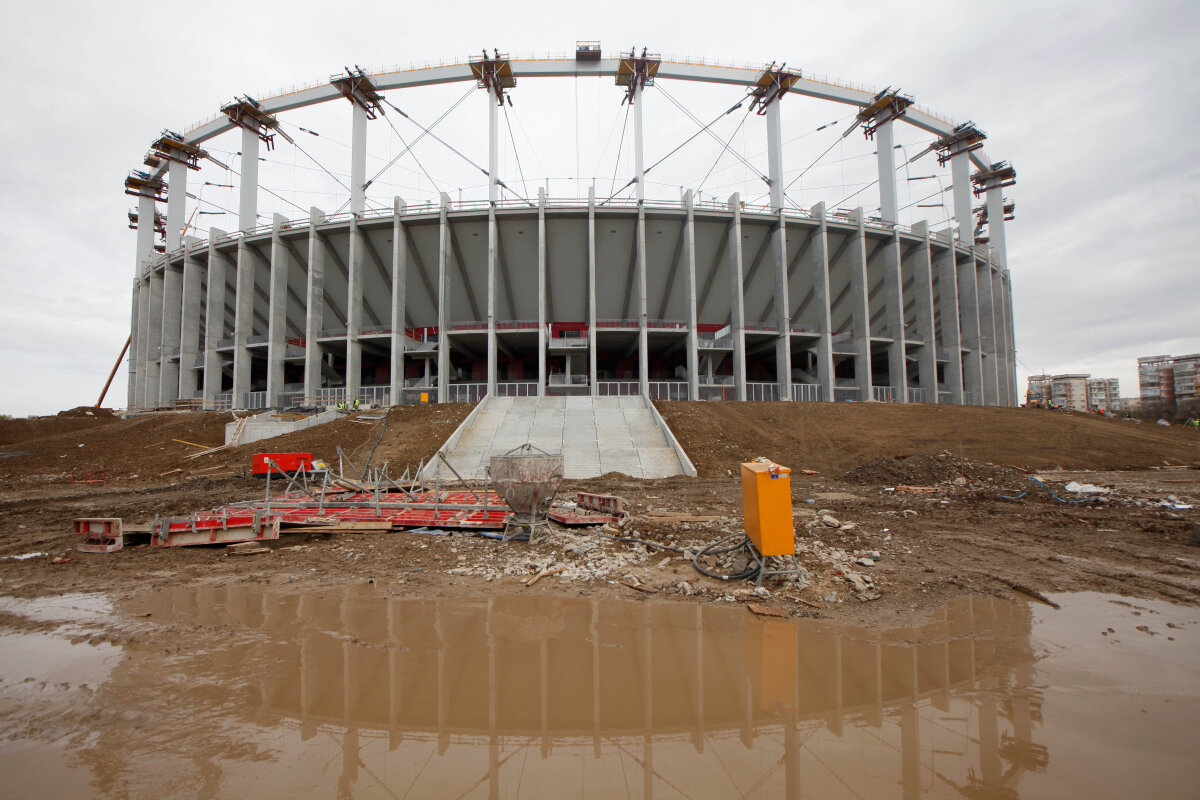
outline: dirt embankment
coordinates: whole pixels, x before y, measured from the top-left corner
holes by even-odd
[[[395,408],[384,424],[341,419],[325,426],[188,460],[183,456],[197,449],[172,439],[219,445],[228,414],[156,414],[128,420],[44,420],[46,435],[0,448],[0,584],[5,594],[41,595],[73,590],[131,594],[184,581],[257,581],[294,584],[297,590],[369,580],[391,582],[400,595],[419,597],[526,591],[674,598],[684,602],[764,602],[788,613],[834,615],[870,622],[932,609],[960,594],[1095,589],[1200,604],[1200,550],[1191,545],[1192,526],[1200,520],[1200,471],[1185,469],[1068,476],[1046,476],[1050,489],[1071,501],[1063,485],[1072,479],[1116,485],[1114,492],[1086,502],[1061,502],[1022,472],[1029,467],[1108,468],[1200,461],[1200,438],[1193,432],[1053,412],[920,406],[663,403],[663,412],[703,476],[645,482],[613,474],[563,487],[564,498],[577,490],[620,494],[633,513],[632,536],[678,548],[673,551],[564,531],[537,545],[405,532],[361,534],[292,534],[271,544],[271,552],[250,558],[227,558],[222,547],[156,548],[138,544],[112,556],[74,553],[73,517],[118,516],[133,524],[261,496],[262,484],[245,476],[253,451],[302,450],[336,460],[336,447],[359,459],[375,444],[374,463],[389,461],[394,473],[431,456],[471,409],[467,405]],[[798,548],[806,576],[803,582],[771,586],[767,598],[749,594],[751,589],[698,576],[686,553],[743,528],[738,462],[761,455],[796,468],[792,482]],[[109,483],[80,485],[65,482],[70,469],[109,470]],[[529,589],[521,578],[563,567]],[[591,568],[608,563],[608,577],[584,577]],[[906,493],[902,484],[921,484],[926,490]]]
[[[796,469],[816,469],[825,474],[839,474],[875,458],[948,451],[965,459],[1027,469],[1130,469],[1200,462],[1200,438],[1194,430],[1128,422],[1087,414],[1045,410],[866,403],[703,403],[657,402],[657,407],[702,477],[718,477],[738,470],[738,463],[761,456]]]
[[[12,437],[5,446],[0,446],[0,479],[12,486],[29,486],[68,481],[73,469],[76,475],[106,473],[109,482],[127,486],[154,485],[191,476],[216,477],[243,475],[249,470],[250,455],[266,450],[308,452],[335,463],[339,445],[348,456],[379,441],[373,464],[388,461],[399,468],[430,457],[471,410],[468,404],[395,407],[388,412],[386,427],[379,421],[357,421],[350,417],[262,442],[255,442],[192,459],[184,457],[223,444],[225,425],[234,419],[231,414],[210,412],[168,412],[142,415],[123,420],[114,417],[60,416],[5,421],[0,436]]]

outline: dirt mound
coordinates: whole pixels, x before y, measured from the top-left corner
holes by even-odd
[[[932,485],[952,482],[960,478],[970,481],[1019,481],[1021,473],[1006,467],[960,458],[949,452],[943,452],[935,455],[920,454],[900,459],[885,456],[877,457],[843,474],[840,479],[846,482],[863,485]]]
[[[0,448],[22,442],[54,436],[75,431],[92,430],[119,420],[109,411],[107,414],[72,414],[42,417],[33,417],[21,419],[0,419]]]
[[[881,456],[947,451],[971,461],[1015,466],[1025,469],[1120,469],[1200,462],[1200,438],[1195,431],[1151,425],[1135,425],[1090,414],[1075,414],[1051,410],[866,403],[699,403],[658,402],[657,407],[703,478],[738,473],[739,463],[761,456],[796,469],[816,469],[827,475],[838,474]]]
[[[100,419],[115,419],[117,415],[110,409],[85,406],[81,406],[72,409],[61,411],[56,415],[59,418],[93,417]]]
[[[0,427],[0,479],[15,483],[35,484],[70,480],[72,474],[105,472],[108,479],[135,485],[160,483],[192,475],[216,477],[247,474],[252,453],[268,451],[304,451],[336,464],[338,445],[352,462],[361,466],[377,441],[373,463],[389,462],[397,471],[431,457],[472,408],[468,403],[396,407],[389,411],[386,427],[382,421],[358,421],[350,416],[312,428],[190,459],[185,456],[223,445],[225,425],[235,418],[229,413],[203,412],[170,412],[141,415],[124,420],[81,416],[52,417],[33,420],[10,420]]]

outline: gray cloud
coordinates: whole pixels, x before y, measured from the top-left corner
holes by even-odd
[[[0,216],[0,277],[6,290],[0,298],[0,412],[30,415],[92,402],[128,332],[134,236],[126,227],[121,181],[162,127],[184,128],[233,97],[324,77],[347,64],[375,65],[468,55],[486,44],[516,53],[569,49],[576,39],[601,39],[606,49],[646,44],[667,52],[752,61],[787,60],[790,65],[873,85],[901,86],[924,104],[959,120],[972,119],[991,135],[986,152],[1018,167],[1017,219],[1008,229],[1019,356],[1031,369],[1121,377],[1123,394],[1136,394],[1135,359],[1140,354],[1200,351],[1198,256],[1200,249],[1200,147],[1197,136],[1200,13],[1193,3],[857,3],[852,6],[789,4],[764,12],[715,2],[598,4],[593,8],[545,2],[455,6],[387,4],[360,14],[330,13],[328,4],[297,2],[285,7],[216,2],[177,8],[159,3],[97,3],[22,4],[8,9],[0,46],[5,114],[0,119]],[[537,146],[547,171],[574,174],[574,124],[555,117],[575,107],[568,81],[555,111],[518,102],[516,113],[534,139],[551,135],[563,141],[561,154]],[[610,86],[581,88],[580,108],[605,122],[584,134],[580,151],[598,157],[617,108],[618,90]],[[331,191],[303,159],[281,147],[271,174],[291,188]],[[788,107],[786,138],[848,113],[846,108],[804,102]],[[661,168],[663,185],[702,176],[716,152],[706,143]],[[875,168],[868,157],[813,172],[813,185],[850,186]],[[663,107],[647,114],[665,122],[647,145],[648,157],[689,134],[693,128]],[[382,180],[415,201],[432,195],[433,187],[409,165]],[[481,104],[465,103],[446,136],[469,150]],[[440,165],[448,179],[472,186],[480,177],[424,144],[418,155]],[[403,101],[431,114],[459,93],[452,87]],[[753,178],[731,167],[717,175],[719,191],[753,190]],[[789,170],[831,142],[815,135],[799,141]],[[725,96],[696,96],[696,115],[711,119]],[[337,145],[312,142],[313,152],[336,164]],[[371,139],[397,151],[384,128],[375,126]],[[761,152],[759,131],[744,136],[747,153]],[[123,369],[108,403],[124,401]],[[845,155],[870,153],[857,135]],[[228,203],[222,190],[208,189],[204,197]],[[671,86],[669,91],[690,103],[693,92]],[[300,206],[318,202],[319,195],[296,195]],[[287,205],[264,196],[266,213]],[[825,190],[805,189],[805,204]],[[869,190],[855,202],[878,202]],[[542,173],[530,158],[525,173]]]

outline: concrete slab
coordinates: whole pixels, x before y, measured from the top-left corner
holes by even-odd
[[[482,481],[491,458],[529,442],[547,452],[564,454],[564,476],[571,479],[594,477],[610,472],[618,472],[635,477],[664,477],[687,473],[671,437],[644,398],[639,396],[605,397],[568,396],[564,397],[487,397],[453,444],[442,451],[464,478]],[[426,467],[426,478],[438,472],[446,479],[451,473],[436,459]]]

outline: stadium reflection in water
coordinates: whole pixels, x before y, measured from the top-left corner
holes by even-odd
[[[1045,768],[1049,753],[1037,740],[1042,697],[1035,687],[1030,608],[1003,599],[977,598],[952,603],[924,626],[880,633],[814,621],[755,617],[741,607],[507,595],[483,600],[402,600],[358,588],[299,596],[255,586],[174,589],[156,598],[154,622],[167,625],[224,622],[232,633],[222,645],[205,644],[173,661],[170,703],[194,710],[195,728],[178,737],[154,736],[158,758],[189,754],[193,762],[210,746],[205,730],[258,747],[253,759],[214,750],[202,770],[206,793],[231,795],[265,785],[292,796],[516,796],[563,796],[720,797],[739,795],[1016,797],[1023,772]]]

